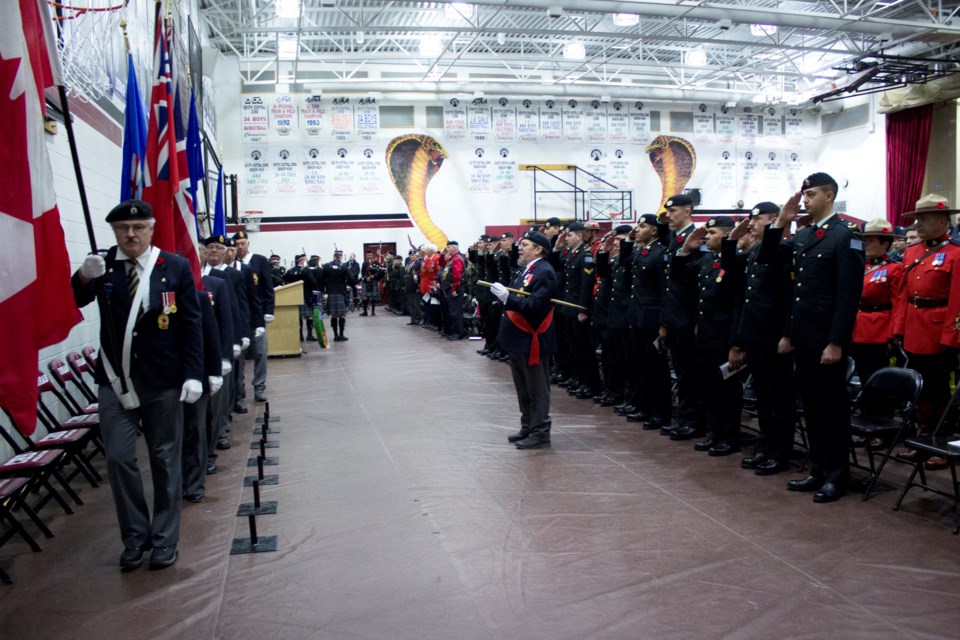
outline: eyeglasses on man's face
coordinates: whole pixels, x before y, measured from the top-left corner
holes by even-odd
[[[129,224],[119,223],[113,225],[114,233],[126,234],[132,231],[136,234],[141,234],[147,231],[151,226],[147,223],[133,223]]]

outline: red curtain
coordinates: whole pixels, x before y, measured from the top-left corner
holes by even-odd
[[[902,225],[902,213],[914,210],[916,202],[920,198],[928,156],[933,108],[931,104],[886,115],[886,135],[887,219],[897,225]]]

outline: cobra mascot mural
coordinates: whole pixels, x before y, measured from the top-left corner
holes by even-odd
[[[648,155],[654,170],[660,178],[662,188],[661,199],[656,212],[660,213],[664,211],[664,203],[672,196],[683,192],[696,167],[696,153],[691,143],[685,139],[673,136],[661,135],[654,139],[644,150]]]
[[[430,136],[418,134],[405,134],[395,138],[388,143],[386,150],[386,163],[392,182],[406,203],[410,214],[414,222],[430,243],[442,248],[447,245],[447,235],[431,219],[426,203],[426,190],[430,181],[437,173],[448,154],[440,143]]]

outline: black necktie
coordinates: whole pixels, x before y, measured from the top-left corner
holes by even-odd
[[[139,281],[139,277],[137,271],[137,260],[129,259],[126,261],[129,263],[128,267],[127,280],[128,288],[131,299],[134,297],[138,289]]]

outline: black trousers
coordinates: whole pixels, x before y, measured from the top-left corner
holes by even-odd
[[[777,344],[747,343],[745,347],[747,362],[752,378],[752,385],[757,398],[758,425],[760,432],[756,452],[786,463],[792,453],[796,423],[796,406],[794,389],[793,360],[791,354],[777,354]]]
[[[601,384],[598,360],[596,354],[596,344],[593,329],[589,319],[583,322],[573,317],[575,348],[574,354],[575,362],[575,375],[580,382],[594,391],[599,392]]]
[[[696,364],[707,400],[704,405],[708,426],[718,440],[734,444],[738,443],[741,424],[742,398],[742,382],[739,374],[723,379],[719,367],[728,360],[729,350],[705,349],[701,348],[696,350]]]
[[[659,334],[659,327],[635,327],[630,330],[631,343],[634,359],[629,369],[636,380],[636,385],[631,402],[642,413],[654,418],[658,418],[665,424],[670,424],[672,416],[672,404],[671,381],[666,349],[658,349],[653,345]]]
[[[907,352],[909,367],[921,375],[923,382],[923,386],[920,396],[917,418],[920,431],[926,433],[931,432],[937,425],[941,416],[945,409],[950,397],[949,377],[951,372],[956,368],[956,356],[943,353],[937,354],[915,354]]]
[[[549,434],[552,422],[549,414],[550,404],[550,356],[541,356],[539,365],[528,365],[529,353],[513,353],[509,353],[509,364],[517,395],[521,418],[521,430],[528,432],[545,432]]]
[[[497,350],[497,336],[500,324],[503,314],[503,305],[497,300],[492,300],[487,308],[486,317],[483,326],[483,335],[485,342],[485,348],[492,350]],[[480,314],[484,314],[483,309]]]
[[[629,327],[604,327],[601,333],[601,341],[603,349],[603,356],[601,361],[604,386],[617,397],[627,399],[631,397],[634,387],[635,376],[630,375],[633,347]]]
[[[846,380],[846,363],[843,357],[833,365],[820,365],[822,349],[798,347],[794,351],[797,385],[803,405],[812,466],[811,475],[844,487],[849,479],[850,405]]]
[[[555,328],[558,345],[558,351],[555,356],[558,370],[563,378],[577,377],[575,358],[575,346],[576,342],[575,331],[576,317],[559,313],[556,316]]]
[[[448,335],[457,336],[462,336],[464,332],[463,323],[463,304],[464,294],[462,290],[455,296],[448,292],[444,292],[445,316],[444,333]]]
[[[678,402],[677,421],[680,425],[700,429],[705,428],[706,421],[703,404],[704,400],[703,389],[697,369],[695,336],[693,327],[669,327],[666,341],[673,367],[677,375],[678,395]]]

